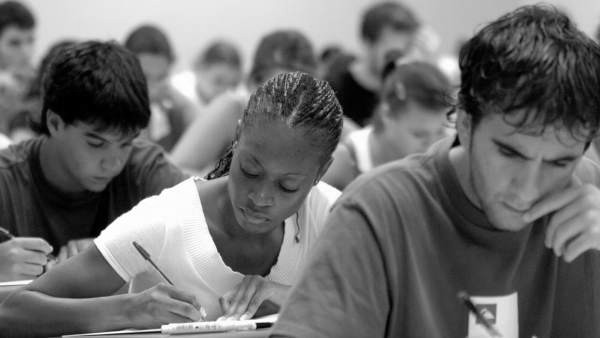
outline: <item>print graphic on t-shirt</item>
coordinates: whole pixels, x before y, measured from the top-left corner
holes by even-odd
[[[497,309],[496,304],[477,304],[475,305],[477,309],[483,316],[488,322],[495,325],[496,323],[496,313]],[[476,321],[477,324],[483,324],[478,318]]]
[[[471,299],[477,308],[487,320],[495,326],[497,330],[501,333],[503,338],[518,338],[518,301],[517,292],[508,295],[494,296],[472,296]],[[467,337],[491,337],[485,327],[473,314],[469,313],[468,326],[468,333]]]

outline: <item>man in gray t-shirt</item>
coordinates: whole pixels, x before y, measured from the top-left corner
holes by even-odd
[[[461,82],[457,111],[457,137],[444,140],[431,147],[427,153],[413,156],[377,169],[351,184],[334,206],[325,231],[300,281],[294,288],[273,331],[273,336],[310,337],[487,337],[491,334],[484,324],[459,301],[456,294],[464,290],[471,295],[478,312],[505,337],[600,337],[600,331],[600,181],[600,168],[583,156],[600,125],[600,46],[576,28],[565,15],[552,7],[538,5],[519,8],[484,27],[460,50]]]
[[[61,261],[84,249],[101,230],[122,213],[130,209],[141,200],[185,179],[180,170],[167,161],[161,149],[154,145],[135,140],[140,130],[147,126],[150,116],[147,91],[144,76],[135,55],[114,43],[89,41],[77,44],[60,51],[50,64],[43,85],[43,107],[38,127],[42,137],[9,147],[0,153],[0,226],[6,227],[16,238],[0,243],[0,280],[32,279],[41,274],[48,262],[47,254],[54,253]]]

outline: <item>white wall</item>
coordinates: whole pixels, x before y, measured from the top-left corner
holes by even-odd
[[[360,15],[367,6],[378,0],[64,0],[23,0],[35,12],[38,22],[36,54],[38,59],[50,44],[61,38],[112,38],[121,41],[132,28],[142,23],[156,23],[168,33],[179,59],[176,67],[180,69],[188,65],[202,46],[218,37],[229,38],[239,45],[248,64],[257,42],[262,35],[274,29],[288,27],[300,29],[313,41],[318,50],[327,43],[336,42],[354,51],[359,51],[358,27]],[[442,52],[452,52],[458,40],[470,37],[477,28],[504,13],[520,5],[538,2],[526,0],[403,0],[414,8],[416,13],[440,35]],[[568,10],[584,31],[592,34],[600,20],[600,0],[551,0],[549,1]]]
[[[297,28],[306,33],[318,49],[328,42],[339,42],[354,49],[358,46],[356,27],[362,9],[374,0],[161,0],[24,0],[34,11],[39,22],[37,34],[38,38],[36,53],[38,57],[43,54],[48,46],[58,39],[67,37],[83,39],[87,38],[116,39],[120,41],[136,26],[142,23],[156,23],[166,31],[170,38],[179,60],[177,67],[181,68],[190,64],[196,54],[205,44],[218,37],[228,38],[237,43],[243,52],[247,65],[260,37],[276,28]]]

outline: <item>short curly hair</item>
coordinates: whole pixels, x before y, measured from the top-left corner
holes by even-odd
[[[459,59],[461,82],[457,107],[470,116],[475,126],[485,115],[492,113],[507,115],[517,111],[527,111],[518,122],[511,118],[511,123],[520,130],[532,133],[542,133],[547,126],[567,128],[574,138],[589,141],[596,135],[600,122],[600,46],[577,28],[567,15],[550,5],[533,5],[521,7],[503,16],[484,27],[461,48]]]

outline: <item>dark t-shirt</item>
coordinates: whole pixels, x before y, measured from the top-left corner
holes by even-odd
[[[145,141],[136,140],[127,163],[121,173],[112,180],[101,193],[87,192],[75,194],[67,194],[52,186],[45,178],[41,170],[39,154],[44,138],[38,138],[14,145],[0,152],[0,224],[17,236],[32,236],[44,238],[54,247],[55,251],[72,239],[96,237],[110,222],[145,198],[159,193],[165,188],[170,187],[185,179],[185,175],[176,167],[167,161],[160,147]]]
[[[350,65],[353,63],[346,57],[339,57],[333,61],[325,77],[325,78],[332,86],[341,105],[345,116],[351,119],[359,125],[364,126],[369,123],[378,101],[377,93],[364,87],[356,81],[350,70]]]
[[[541,220],[517,232],[496,231],[482,212],[471,203],[463,191],[447,156],[452,140],[446,139],[436,144],[425,154],[416,155],[375,169],[350,185],[335,205],[311,260],[283,309],[272,334],[299,337],[423,337],[434,338],[487,336],[483,328],[457,299],[457,293],[462,290],[468,292],[505,337],[600,337],[600,252],[588,251],[571,263],[566,263],[543,244],[548,220]],[[582,181],[599,185],[600,168],[584,158],[575,173]]]

